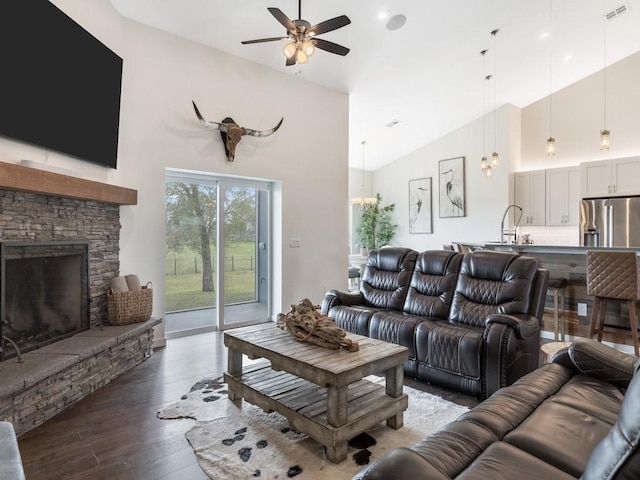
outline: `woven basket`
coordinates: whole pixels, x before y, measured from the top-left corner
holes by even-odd
[[[124,292],[114,292],[111,288],[107,293],[108,321],[112,325],[127,325],[142,322],[147,320],[151,317],[153,300],[153,290],[150,282],[140,290]]]

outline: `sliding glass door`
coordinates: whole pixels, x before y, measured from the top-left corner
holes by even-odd
[[[218,201],[224,208],[218,210],[219,239],[217,256],[223,264],[218,270],[219,302],[225,306],[218,319],[218,327],[221,329],[264,321],[269,318],[269,211],[269,190],[266,185],[228,180],[219,182]]]
[[[264,322],[270,318],[270,184],[237,178],[218,177],[201,173],[168,170],[166,180],[166,252],[165,269],[166,333],[168,338],[207,331]]]

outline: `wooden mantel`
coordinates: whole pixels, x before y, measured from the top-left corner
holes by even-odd
[[[122,205],[137,205],[137,190],[107,184],[66,175],[4,162],[0,162],[0,189],[20,191],[45,195],[87,200],[99,201],[107,203]]]

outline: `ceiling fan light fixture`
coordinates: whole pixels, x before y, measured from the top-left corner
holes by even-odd
[[[301,48],[308,57],[312,56],[313,55],[315,51],[315,47],[311,41],[307,39],[305,39],[302,43]]]
[[[297,47],[295,42],[288,42],[283,49],[283,53],[287,59],[293,58],[297,51]]]
[[[278,8],[274,7],[266,8],[269,12],[286,30],[287,36],[273,37],[241,41],[244,45],[287,40],[288,42],[282,50],[286,58],[285,66],[292,66],[297,63],[302,64],[307,62],[309,57],[313,55],[316,49],[323,50],[333,54],[344,56],[350,52],[349,48],[315,37],[349,25],[351,21],[347,16],[343,15],[323,21],[312,26],[307,20],[302,19],[301,0],[298,0],[298,19],[292,20]]]
[[[308,60],[308,56],[302,48],[297,49],[296,58],[296,62],[300,64],[306,64]]]

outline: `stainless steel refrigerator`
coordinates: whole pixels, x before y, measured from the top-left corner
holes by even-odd
[[[620,247],[640,247],[640,197],[620,197],[616,198],[582,199],[581,206],[580,238],[582,246]]]

